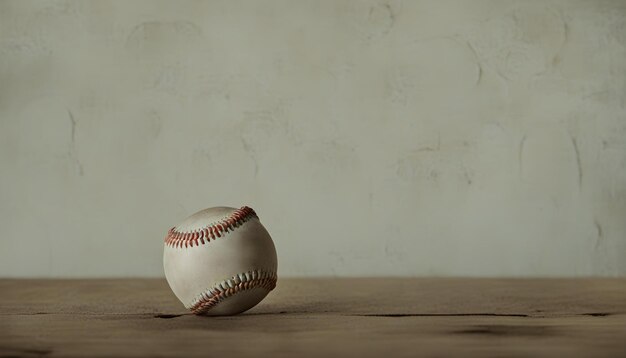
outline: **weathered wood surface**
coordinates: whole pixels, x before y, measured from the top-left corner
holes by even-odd
[[[25,356],[214,356],[283,357],[332,356],[376,357],[409,356],[626,356],[626,280],[622,279],[375,279],[281,279],[277,288],[257,307],[245,314],[233,317],[199,317],[188,314],[172,294],[164,280],[154,279],[105,280],[0,280],[0,357]]]

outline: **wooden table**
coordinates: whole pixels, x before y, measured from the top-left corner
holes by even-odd
[[[322,356],[386,357],[407,356],[589,356],[626,357],[626,279],[434,279],[366,278],[360,279],[280,279],[277,288],[257,307],[245,314],[232,317],[198,317],[187,313],[162,279],[95,280],[0,280],[0,357],[28,356],[130,356],[295,357]]]

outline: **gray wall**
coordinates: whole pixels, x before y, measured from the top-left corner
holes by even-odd
[[[261,1],[239,2],[108,2],[0,1],[0,276],[32,277],[121,276],[162,276],[162,243],[166,230],[197,210],[219,205],[255,207],[277,244],[282,276],[357,275],[569,276],[626,274],[626,1],[390,1]]]

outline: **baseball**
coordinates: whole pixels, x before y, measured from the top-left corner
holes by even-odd
[[[275,247],[269,234],[260,221],[254,210],[245,206],[239,209],[227,207],[218,207],[202,210],[190,216],[179,225],[170,229],[165,239],[164,252],[164,270],[167,281],[173,292],[186,308],[198,315],[231,315],[243,312],[255,306],[275,287],[277,278],[277,259]]]

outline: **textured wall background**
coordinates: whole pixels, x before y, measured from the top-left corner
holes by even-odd
[[[162,241],[167,229],[201,208],[220,205],[253,206],[275,238],[281,275],[360,275],[569,276],[626,274],[626,1],[392,1],[128,2],[1,1],[0,9],[0,276],[162,276]]]

